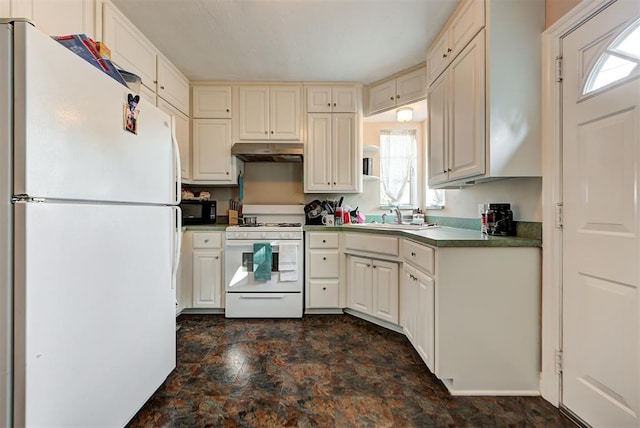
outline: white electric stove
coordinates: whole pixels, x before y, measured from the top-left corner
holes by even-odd
[[[304,209],[302,205],[244,205],[243,216],[254,216],[258,218],[255,225],[237,225],[227,227],[225,242],[225,316],[229,318],[301,318],[303,311],[303,250],[303,235]]]

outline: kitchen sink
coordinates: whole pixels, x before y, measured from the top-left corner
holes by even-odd
[[[400,224],[396,223],[354,223],[349,225],[361,228],[381,229],[410,230],[422,230],[439,227],[437,224],[413,224],[406,222]]]

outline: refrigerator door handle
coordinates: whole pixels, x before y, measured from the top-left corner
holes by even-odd
[[[171,119],[171,131],[173,151],[175,173],[174,171],[175,187],[175,196],[174,203],[179,204],[181,200],[181,165],[180,152],[178,143],[176,135],[176,127],[175,118],[172,114]]]
[[[181,251],[182,241],[182,218],[181,211],[180,207],[176,206],[177,207],[173,207],[175,218],[174,242],[174,251],[172,263],[172,289],[176,288],[178,268],[179,268]]]

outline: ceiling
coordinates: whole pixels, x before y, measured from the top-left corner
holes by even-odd
[[[459,0],[112,0],[116,5],[151,41],[160,51],[192,81],[222,80],[245,81],[350,81],[368,84],[426,60],[427,47],[453,11]]]

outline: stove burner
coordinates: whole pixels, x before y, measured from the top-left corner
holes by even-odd
[[[239,224],[237,225],[238,227],[249,228],[261,227],[265,225],[262,223],[254,223],[252,224]]]

